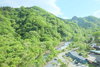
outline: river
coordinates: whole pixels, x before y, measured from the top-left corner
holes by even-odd
[[[62,52],[57,55],[58,56],[54,58],[45,65],[44,67],[59,67],[60,64],[57,59],[59,59],[64,63],[67,61],[61,56],[65,55],[66,51],[64,52]],[[71,42],[65,42],[67,43],[63,43],[65,44],[60,47],[56,49],[60,51],[66,49],[67,47]]]
[[[67,65],[69,66],[67,67],[88,67],[84,65],[77,65],[79,66],[76,65],[72,62],[70,62],[63,57],[63,55],[64,57],[66,52],[67,54],[68,50],[65,48],[69,47],[67,46],[70,45],[71,42],[65,42],[67,43],[63,43],[65,44],[60,47],[56,49],[60,51],[62,50],[66,50],[65,51],[60,53],[50,61],[43,67],[60,67],[61,63],[60,64],[59,60],[63,63]]]

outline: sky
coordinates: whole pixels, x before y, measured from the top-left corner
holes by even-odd
[[[10,6],[16,8],[16,7],[25,6],[25,7],[38,6],[52,13],[57,16],[65,19],[70,18],[72,18],[74,16],[83,17],[92,15],[93,16],[100,18],[100,0],[0,0],[0,4],[1,8],[3,6]]]

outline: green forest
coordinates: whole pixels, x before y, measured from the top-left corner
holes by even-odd
[[[85,53],[91,49],[89,46],[89,44],[93,42],[98,43],[99,46],[100,44],[100,18],[97,18],[93,16],[83,17],[76,17],[76,16],[71,19],[63,19],[52,14],[39,7],[35,6],[31,7],[23,7],[23,6],[19,8],[4,7],[0,7],[0,67],[43,67],[45,64],[47,62],[54,57],[58,53],[55,49],[55,47],[59,45],[60,42],[63,42],[72,41],[70,48],[77,47],[81,48],[79,50],[79,51],[84,53],[84,57],[85,56],[87,55]],[[47,52],[51,53],[45,58],[44,56]]]

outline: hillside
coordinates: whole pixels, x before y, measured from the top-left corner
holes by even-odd
[[[78,24],[80,27],[87,28],[87,29],[90,28],[96,28],[100,26],[100,18],[97,18],[93,16],[82,17],[78,17],[74,16],[71,20],[68,20]]]
[[[55,47],[59,45],[60,42],[63,42],[73,40],[72,46],[70,47],[80,47],[80,51],[84,51],[84,49],[87,50],[87,46],[89,50],[89,48],[87,44],[91,41],[92,31],[92,29],[87,30],[83,28],[87,28],[89,27],[93,28],[93,27],[97,28],[97,32],[99,30],[98,28],[100,23],[99,22],[100,20],[96,18],[92,17],[78,18],[74,18],[69,21],[67,20],[62,20],[61,18],[57,17],[54,15],[50,13],[39,7],[35,6],[32,7],[23,7],[17,8],[5,7],[1,7],[0,10],[0,67],[42,67],[44,64],[55,56],[56,56],[57,52],[55,49]],[[50,51],[49,57],[48,55],[46,59],[44,59],[44,55],[47,51]],[[96,32],[93,36],[97,37],[95,34],[96,34]],[[86,47],[83,46],[86,45]],[[91,37],[90,35],[91,33]],[[98,35],[99,37],[99,34]],[[76,44],[78,45],[75,45]],[[85,48],[82,48],[83,47]]]
[[[0,51],[0,67],[17,67],[15,66],[22,67],[31,67],[35,65],[37,67],[41,66],[46,62],[44,61],[43,60],[43,54],[47,51],[49,50],[53,53],[46,59],[50,60],[49,59],[56,55],[56,53],[54,47],[58,45],[61,41],[67,41],[72,39],[76,39],[72,36],[74,35],[78,35],[82,36],[84,34],[80,34],[81,32],[80,28],[75,24],[71,22],[67,22],[66,20],[66,23],[62,20],[50,13],[36,6],[32,7],[23,7],[19,8],[3,7],[0,8]]]

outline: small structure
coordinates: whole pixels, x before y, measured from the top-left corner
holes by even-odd
[[[100,65],[100,55],[99,55],[92,53],[90,54],[89,54],[87,59],[90,63],[94,63]]]
[[[95,50],[100,50],[100,46],[94,46],[93,48],[97,49]]]
[[[97,50],[90,50],[90,54],[89,54],[87,59],[90,63],[94,63],[99,65],[100,67],[100,46],[98,46],[95,44],[94,44],[91,46]]]
[[[91,43],[91,47],[97,49],[95,50],[100,50],[100,46],[96,46],[98,45],[96,43],[93,43],[92,45]]]
[[[86,64],[87,62],[87,60],[83,57],[79,55],[76,51],[72,51],[67,54],[65,55],[68,56],[69,56],[78,63]]]
[[[90,50],[90,52],[95,54],[100,55],[100,50]]]
[[[92,43],[91,45],[92,49],[95,45],[96,47],[96,43]]]

